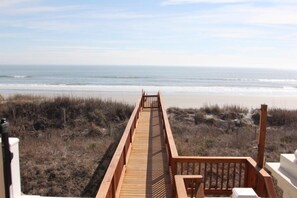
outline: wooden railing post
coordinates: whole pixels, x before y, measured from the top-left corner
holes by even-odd
[[[144,91],[142,92],[141,103],[141,108],[144,108],[145,100],[145,95],[146,95]]]
[[[172,197],[176,197],[177,193],[176,195],[176,189],[175,176],[177,173],[177,160],[173,158],[171,158],[170,161],[171,161],[171,165],[170,165],[171,167],[172,181],[173,179],[172,184]]]
[[[248,187],[255,188],[256,184],[256,176],[257,178],[256,171],[257,164],[252,158],[248,158],[246,162],[246,168],[245,177],[246,175],[245,182],[245,186]]]
[[[179,198],[189,197],[189,194],[191,198],[197,197],[198,198],[204,198],[203,179],[204,178],[200,175],[175,175],[174,177],[175,181],[176,191],[176,197]]]
[[[260,123],[260,129],[258,145],[258,150],[257,165],[261,168],[263,168],[264,164],[264,158],[265,144],[266,134],[267,116],[267,105],[263,104],[264,105],[261,105]]]

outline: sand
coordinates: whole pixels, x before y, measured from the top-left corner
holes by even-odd
[[[255,96],[241,95],[203,94],[180,93],[176,92],[177,93],[161,93],[166,107],[194,108],[198,108],[207,105],[217,105],[221,106],[228,105],[235,105],[243,107],[252,108],[260,108],[261,104],[267,104],[269,108],[297,109],[297,96]],[[7,97],[16,94],[28,94],[38,96],[54,97],[59,96],[79,97],[86,98],[98,98],[106,100],[111,100],[125,103],[134,105],[141,94],[141,92],[123,92],[83,91],[60,92],[54,91],[40,91],[32,90],[34,91],[25,90],[27,91],[22,91],[14,92],[16,91],[7,92],[7,91],[0,93],[2,96]],[[151,94],[157,94],[155,93],[148,93]]]
[[[260,108],[261,104],[267,104],[269,108],[297,109],[297,97],[289,97],[259,96],[255,96],[233,95],[187,95],[183,96],[173,94],[175,95],[163,95],[166,103],[166,107],[170,107],[174,106],[184,108],[199,107],[207,105],[217,105],[221,106],[228,105],[235,105],[243,107],[252,108]]]

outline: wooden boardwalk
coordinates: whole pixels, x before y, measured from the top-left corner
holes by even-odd
[[[136,129],[131,151],[123,181],[120,191],[120,197],[171,197],[171,182],[168,165],[167,155],[165,145],[164,136],[162,132],[161,119],[159,109],[143,109],[140,115]]]
[[[219,195],[217,196],[231,196],[233,188],[253,188],[259,197],[277,197],[270,175],[260,166],[250,157],[232,157],[188,156],[179,156],[176,147],[165,108],[160,93],[157,95],[147,95],[143,92],[134,109],[129,120],[97,193],[96,198],[139,197],[176,197],[180,198],[197,196],[200,197]],[[267,114],[267,109],[261,106],[260,133],[264,133],[266,117],[261,114]],[[264,145],[263,141],[259,145]]]

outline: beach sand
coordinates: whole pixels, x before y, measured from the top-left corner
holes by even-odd
[[[267,104],[269,108],[297,109],[297,96],[258,96],[236,95],[228,95],[202,94],[181,93],[175,92],[177,93],[161,93],[163,100],[167,109],[169,107],[192,108],[198,108],[207,105],[217,105],[221,106],[228,105],[235,105],[243,107],[252,108],[260,108],[261,104]],[[0,92],[1,96],[7,97],[11,96],[15,94],[22,94],[29,95],[50,97],[65,96],[71,97],[90,98],[99,98],[105,100],[109,100],[127,103],[128,104],[134,105],[141,94],[141,92],[123,92],[83,91],[60,92],[56,91],[27,91],[9,92]],[[155,93],[148,93],[151,94],[157,94]]]
[[[250,108],[260,108],[261,104],[267,104],[269,108],[297,109],[297,97],[287,97],[281,96],[283,97],[265,96],[254,96],[232,95],[183,95],[185,96],[179,95],[164,95],[164,99],[166,103],[166,107],[172,107],[174,106],[184,108],[199,107],[207,105],[207,106],[212,105],[217,105],[222,106],[229,105],[233,105]]]

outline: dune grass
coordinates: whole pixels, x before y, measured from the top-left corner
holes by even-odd
[[[16,95],[0,102],[0,117],[6,117],[10,124],[10,136],[14,136],[20,138],[20,155],[21,177],[22,191],[26,194],[49,196],[66,196],[70,197],[81,196],[95,196],[96,192],[98,188],[110,161],[119,139],[132,112],[133,107],[129,105],[108,101],[93,99],[87,99],[60,97],[56,98],[46,98],[20,95]]]
[[[251,156],[256,160],[259,128],[259,110],[250,110],[242,107],[230,106],[221,107],[217,106],[206,106],[199,109],[190,109],[168,108],[168,114],[178,151],[182,155],[218,156]],[[297,144],[297,110],[269,109],[268,114],[268,120],[265,157],[267,161],[279,161],[279,155],[282,153],[293,153]]]

